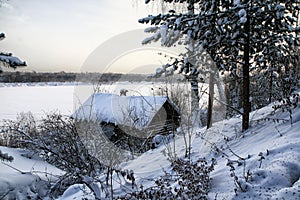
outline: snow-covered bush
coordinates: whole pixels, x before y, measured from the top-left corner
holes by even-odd
[[[151,199],[155,200],[168,199],[206,199],[210,188],[210,172],[213,172],[216,161],[214,158],[209,165],[205,159],[200,159],[195,162],[190,161],[181,159],[177,159],[171,162],[172,169],[172,173],[166,173],[155,181],[155,185],[149,188],[145,188],[141,186],[139,191],[137,191],[127,194],[119,199]]]
[[[37,126],[36,121],[32,113],[30,112],[26,112],[28,113],[21,112],[17,117],[15,121],[11,120],[7,120],[3,122],[0,127],[0,146],[18,147],[20,148],[25,147],[24,140],[26,140],[26,138],[22,135],[18,134],[16,130],[21,130],[27,133],[32,137],[34,137],[37,133]]]
[[[111,142],[104,133],[106,131],[103,127],[102,128],[98,122],[90,121],[75,121],[76,129],[79,135],[81,140],[91,155],[101,161],[102,164],[106,166],[111,166],[109,167],[114,168],[123,161],[126,156],[124,151],[121,151],[120,148],[116,147],[112,141]]]
[[[65,174],[58,179],[54,184],[53,182],[50,189],[49,187],[49,192],[52,197],[57,197],[62,194],[68,187],[74,184],[85,184],[93,192],[95,197],[99,199],[100,191],[98,177],[103,170],[103,166],[98,159],[91,155],[81,139],[78,132],[76,125],[72,119],[58,114],[49,114],[43,119],[33,128],[28,129],[28,127],[21,124],[17,121],[15,122],[11,121],[4,126],[3,130],[10,134],[19,136],[22,140],[18,141],[25,147],[34,152],[48,162],[65,171]]]
[[[118,167],[121,162],[130,157],[126,152],[117,146],[104,135],[101,127],[97,122],[85,121],[78,122],[67,116],[63,116],[59,114],[49,114],[43,119],[36,121],[31,114],[21,114],[16,121],[7,121],[1,128],[8,136],[14,136],[14,145],[19,147],[26,148],[30,150],[48,162],[63,170],[65,174],[59,177],[56,182],[51,182],[49,189],[49,196],[55,198],[63,194],[70,187],[75,184],[79,184],[87,186],[96,199],[104,197],[108,198],[113,197],[114,184],[113,186],[113,175],[121,176],[134,185],[134,181],[133,173],[128,171],[123,171]]]

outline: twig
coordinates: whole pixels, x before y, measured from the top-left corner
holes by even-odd
[[[57,178],[61,177],[59,175],[55,175],[51,173],[40,171],[33,171],[30,173],[40,174],[44,174],[52,176]]]
[[[279,133],[279,134],[281,138],[282,134],[279,130],[277,126],[274,126],[278,133]]]
[[[6,163],[2,162],[2,164],[3,164],[21,173],[22,174],[26,174],[31,172],[24,172]]]
[[[238,114],[243,115],[243,114],[244,113],[230,105],[225,102],[218,99],[219,98],[214,97],[214,100],[218,101],[218,102],[227,107],[237,112]],[[202,91],[206,94],[208,94],[208,92],[206,92]]]
[[[238,155],[234,152],[233,151],[229,146],[227,143],[226,141],[226,143],[227,147],[230,152],[235,156],[244,161],[245,160],[247,159],[245,158],[244,158]]]
[[[14,188],[13,188],[9,190],[1,196],[0,195],[0,200],[4,199],[10,192],[14,190]]]
[[[222,150],[216,146],[217,145],[209,141],[202,136],[200,136],[202,140],[203,138],[203,140],[208,143],[213,147],[214,147],[218,154],[219,153],[220,153],[224,155],[225,157],[229,158],[229,155],[228,155]]]

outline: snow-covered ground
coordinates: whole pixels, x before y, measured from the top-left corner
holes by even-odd
[[[248,131],[244,133],[240,132],[241,121],[240,118],[235,118],[216,123],[211,130],[201,129],[197,130],[198,135],[194,135],[192,145],[192,160],[204,157],[208,160],[213,157],[217,159],[217,165],[211,175],[211,190],[209,194],[209,199],[300,199],[300,109],[298,108],[294,111],[292,124],[290,123],[288,114],[279,112],[275,114],[271,114],[272,110],[271,105],[252,113],[252,128]],[[59,170],[52,166],[36,159],[30,159],[23,157],[24,151],[22,150],[1,147],[0,150],[14,157],[13,163],[0,162],[0,194],[9,189],[16,192],[19,197],[36,190],[37,185],[33,186],[32,183],[37,180],[37,176],[30,174],[38,175],[45,180],[45,176],[44,172],[50,174],[60,174]],[[166,154],[168,150],[164,144],[159,147],[143,154],[134,160],[122,164],[122,167],[133,170],[139,183],[145,186],[153,184],[153,180],[170,169],[170,164],[167,158]],[[77,185],[68,190],[61,199],[79,199],[83,198],[82,188]],[[236,161],[240,161],[242,165],[233,164],[235,168],[235,173],[239,179],[241,185],[247,192],[243,192],[235,185],[233,177],[230,176],[230,167],[227,166],[228,160]],[[178,157],[184,156],[185,148],[184,142],[182,136],[177,136],[175,141],[176,147],[176,152]],[[250,174],[248,182],[245,181],[244,174],[249,170]],[[217,153],[213,147],[217,147],[222,150],[222,153]],[[260,164],[260,153],[264,158]],[[238,157],[245,158],[244,162]],[[277,123],[277,119],[282,119],[278,122]]]
[[[64,173],[62,171],[38,158],[36,158],[26,151],[21,149],[14,149],[0,146],[0,151],[14,158],[12,162],[0,161],[0,199],[36,199],[37,194],[42,197],[46,194],[47,190],[46,191],[47,185],[51,181],[56,180],[58,175],[62,175]]]
[[[240,129],[241,125],[241,118],[236,118],[222,121],[214,124],[213,128],[209,130],[201,129],[197,130],[198,134],[193,138],[192,147],[192,160],[205,157],[208,160],[213,157],[217,159],[217,164],[215,170],[211,173],[212,183],[211,190],[209,194],[209,199],[300,199],[300,112],[300,108],[294,109],[293,122],[291,125],[288,113],[281,113],[271,114],[273,110],[270,105],[257,111],[252,112],[251,128],[246,133],[241,133]],[[162,169],[168,171],[170,164],[165,156],[166,146],[161,146],[160,148],[147,152],[138,158],[126,164],[125,167],[134,170],[135,175],[139,177],[143,184],[150,184],[141,180],[154,179],[163,173]],[[230,167],[227,166],[228,160],[235,161],[240,161],[242,165],[233,164],[235,168],[235,173],[239,179],[241,185],[247,192],[243,192],[234,184],[234,178],[230,176]],[[184,157],[185,147],[182,136],[178,136],[175,141],[177,156]],[[247,183],[244,177],[248,170],[251,174]],[[223,153],[218,153],[214,150],[217,146]],[[264,158],[260,164],[259,159],[263,156]],[[239,157],[244,158],[244,163]],[[277,119],[282,119],[278,122],[277,123]],[[234,190],[237,189],[237,194]]]
[[[214,171],[211,174],[211,189],[209,195],[209,199],[278,199],[296,200],[300,198],[300,108],[293,110],[292,124],[288,113],[277,112],[273,114],[272,104],[259,110],[252,112],[251,117],[251,128],[245,133],[241,133],[241,118],[239,117],[215,123],[211,129],[198,129],[192,138],[192,159],[196,160],[204,157],[208,160],[213,157],[218,161]],[[62,172],[54,167],[44,162],[34,158],[29,159],[23,156],[24,152],[23,150],[0,147],[1,153],[7,153],[15,158],[12,163],[0,161],[0,198],[5,196],[5,192],[10,192],[11,198],[27,199],[26,195],[34,197],[33,192],[38,190],[43,192],[42,183],[46,184],[48,178],[56,178],[48,174],[56,175]],[[135,159],[122,164],[123,168],[133,170],[137,179],[137,183],[146,186],[153,184],[153,180],[164,174],[164,171],[169,171],[171,167],[166,155],[168,151],[173,145],[167,146],[163,144],[156,149],[148,151]],[[80,186],[77,185],[70,188],[60,199],[81,199],[85,197]],[[185,152],[184,140],[182,135],[178,135],[175,139],[176,153],[178,157],[183,157]],[[229,176],[231,172],[228,164],[228,160],[233,161],[234,172],[238,178],[244,193],[234,182],[234,177]],[[27,101],[32,106],[41,102],[39,101],[35,102]],[[20,106],[22,100],[18,101],[14,101],[16,106]],[[245,181],[245,177],[248,171],[248,182]],[[44,101],[44,107],[48,103],[53,101]],[[62,99],[66,91],[60,94]],[[39,181],[39,177],[43,178],[44,182]],[[241,162],[240,167],[235,161]],[[20,93],[21,96],[29,93]],[[39,184],[33,184],[36,180]],[[217,152],[216,148],[222,151]],[[115,192],[119,192],[117,188]]]
[[[62,85],[58,85],[54,83],[50,84],[4,84],[0,85],[0,95],[1,99],[0,108],[0,121],[4,119],[16,119],[17,115],[22,112],[31,112],[37,117],[45,115],[45,113],[54,112],[59,112],[68,115],[72,114],[73,110],[73,100],[74,84]]]
[[[143,84],[137,83],[122,82],[115,84],[104,84],[98,85],[75,83],[61,83],[52,82],[48,83],[0,83],[0,95],[1,99],[0,108],[0,121],[4,119],[16,119],[17,115],[22,112],[29,112],[33,113],[35,117],[40,117],[50,112],[58,112],[67,115],[71,115],[77,107],[78,108],[94,91],[107,92],[118,94],[120,89],[125,88],[129,90],[129,95],[138,94],[134,91],[136,90],[143,93],[149,95],[149,91],[152,86],[150,82],[144,82]]]
[[[0,83],[0,95],[1,99],[0,106],[0,122],[4,119],[16,119],[17,115],[22,112],[29,112],[33,113],[35,117],[41,117],[50,112],[58,112],[65,115],[70,115],[86,101],[90,95],[96,92],[102,92],[107,93],[120,94],[120,90],[124,89],[128,90],[127,96],[138,96],[142,95],[149,96],[153,95],[158,91],[166,87],[166,83],[154,83],[144,81],[146,82],[124,82],[96,84],[76,83],[69,82],[63,83],[50,82],[46,83]],[[178,87],[178,84],[183,88],[189,89],[190,86],[180,83],[175,83],[172,85],[167,85],[169,90],[173,87]]]

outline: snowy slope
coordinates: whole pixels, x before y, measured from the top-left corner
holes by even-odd
[[[237,139],[232,124],[228,132],[222,131],[229,139],[228,146],[230,147],[225,146],[223,151],[228,155],[231,160],[239,160],[233,153],[245,158],[245,169],[243,165],[238,167],[237,164],[234,165],[236,173],[242,185],[246,192],[241,192],[239,187],[235,186],[233,179],[230,175],[230,168],[225,166],[229,160],[218,156],[218,165],[216,169],[212,174],[212,183],[211,198],[218,197],[217,199],[238,199],[242,198],[251,199],[300,199],[300,148],[300,113],[299,108],[294,114],[293,125],[290,124],[290,121],[273,122],[273,120],[268,121],[260,120],[267,116],[269,119],[284,119],[288,120],[289,116],[285,113],[278,113],[272,116],[267,115],[271,109],[265,108],[257,112],[252,123],[257,124],[245,134],[238,134]],[[245,181],[244,169],[246,174],[248,170],[251,174],[247,183]],[[238,189],[237,196],[234,191],[235,188]],[[216,144],[222,146],[221,141]],[[262,162],[258,161],[263,156]],[[226,126],[223,130],[227,130]]]
[[[26,152],[25,150],[15,149],[0,146],[1,153],[6,153],[14,158],[13,162],[0,161],[0,199],[28,199],[32,198],[35,199],[38,195],[42,197],[47,194],[46,186],[49,182],[55,180],[57,175],[62,174],[62,171],[45,162],[30,156],[30,153]]]
[[[294,200],[300,199],[300,107],[293,111],[292,125],[288,114],[279,112],[272,114],[272,104],[251,114],[251,127],[246,133],[241,133],[241,120],[239,117],[219,122],[214,124],[213,128],[208,130],[202,129],[196,130],[197,134],[192,137],[192,159],[195,160],[199,158],[206,157],[208,161],[213,157],[217,159],[217,164],[214,171],[211,174],[211,182],[212,186],[209,195],[209,199],[282,199]],[[25,151],[0,147],[0,150],[4,153],[8,153],[15,158],[12,163],[0,162],[0,194],[9,189],[12,189],[11,195],[18,195],[19,199],[26,199],[26,195],[34,197],[33,191],[37,191],[46,192],[41,188],[43,186],[36,175],[42,178],[47,178],[44,173],[36,173],[40,171],[56,174],[61,173],[56,168],[36,159],[29,159],[20,155]],[[163,144],[156,149],[147,152],[135,159],[122,164],[122,168],[133,170],[138,184],[143,184],[145,188],[153,184],[153,180],[171,169],[167,154],[173,152],[173,146],[175,141],[175,149],[177,157],[183,157],[185,152],[184,140],[182,135],[178,135],[172,143],[168,144]],[[84,195],[83,186],[79,185],[74,185],[68,189],[60,199],[80,199],[85,198],[92,199],[91,194]],[[235,173],[244,192],[239,187],[235,185],[233,177],[230,176],[231,171],[229,166],[227,166],[228,160],[232,161]],[[12,168],[7,166],[6,163],[26,173],[22,173]],[[121,191],[116,183],[116,195],[120,194]],[[244,177],[249,170],[248,182],[246,182]],[[260,163],[259,159],[263,156],[264,158]],[[241,162],[240,167],[235,161]],[[37,179],[39,184],[33,184]],[[220,150],[218,153],[216,149]]]
[[[241,119],[235,118],[214,124],[213,128],[209,130],[202,129],[198,130],[198,134],[193,139],[192,150],[193,148],[192,159],[196,159],[202,157],[210,158],[215,157],[218,163],[215,169],[211,175],[212,181],[212,188],[209,195],[210,199],[300,199],[300,108],[294,109],[293,120],[293,124],[291,125],[288,114],[278,112],[271,115],[272,110],[271,105],[252,113],[252,128],[243,134],[240,130],[241,124]],[[161,146],[160,148],[147,152],[138,158],[126,164],[126,168],[134,170],[135,174],[143,185],[149,185],[152,183],[147,180],[163,175],[162,168],[168,172],[170,166],[166,156],[164,154],[167,150],[166,146]],[[247,192],[242,192],[240,188],[235,185],[233,177],[230,176],[230,167],[227,166],[228,160],[237,161],[241,161],[238,157],[245,158],[245,165],[238,166],[234,163],[235,173],[242,187]],[[185,147],[182,136],[178,136],[175,141],[177,156],[183,156]],[[248,169],[251,175],[246,183],[243,173],[244,170],[246,175]],[[264,158],[260,166],[260,152]],[[214,149],[219,148],[223,153],[217,153]],[[276,119],[281,119],[278,123]]]

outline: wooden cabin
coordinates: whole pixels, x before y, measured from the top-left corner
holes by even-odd
[[[165,134],[174,133],[179,125],[179,112],[177,108],[168,97],[162,96],[121,96],[113,94],[101,93],[95,93],[88,98],[75,112],[75,113],[71,116],[77,120],[84,120],[98,122],[102,129],[105,136],[113,142],[126,149],[133,150],[130,148],[134,147],[135,151],[142,152],[149,149],[149,143],[156,134]]]

